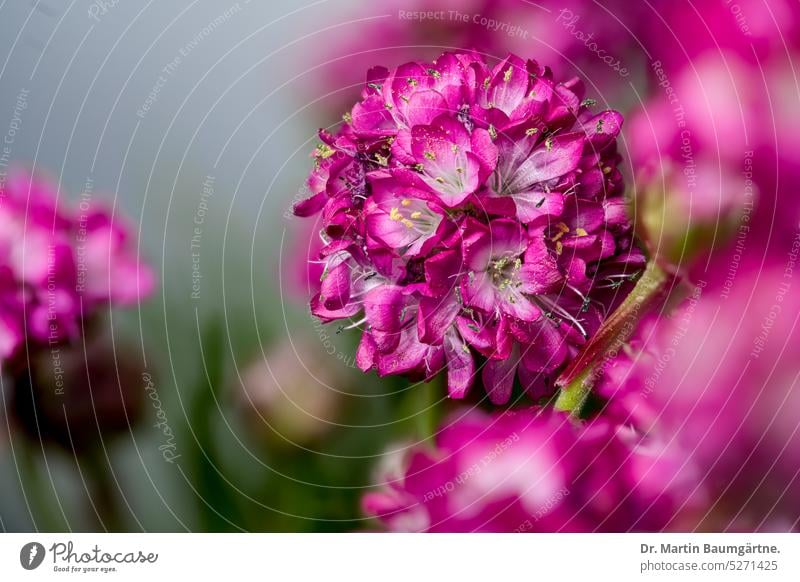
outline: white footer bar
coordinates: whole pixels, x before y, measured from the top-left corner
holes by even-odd
[[[696,580],[800,580],[800,535],[786,534],[448,534],[433,535],[389,534],[0,534],[0,580],[92,579],[113,580],[166,580],[170,576],[199,575],[201,580],[243,581],[304,580],[324,582],[411,582],[433,580],[465,581],[510,580]]]

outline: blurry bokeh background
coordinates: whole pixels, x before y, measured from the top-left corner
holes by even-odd
[[[307,246],[313,227],[291,217],[291,204],[302,197],[318,128],[334,126],[356,98],[368,67],[434,57],[449,48],[477,48],[493,59],[511,51],[552,66],[559,80],[579,75],[601,107],[614,107],[626,115],[622,148],[631,193],[658,189],[652,209],[663,247],[686,235],[703,258],[691,267],[699,279],[724,281],[735,252],[738,266],[783,260],[797,231],[796,177],[800,174],[800,92],[795,67],[800,39],[797,1],[756,0],[675,2],[418,0],[375,2],[349,0],[136,2],[125,0],[16,1],[0,3],[0,134],[10,150],[9,161],[51,176],[66,199],[103,198],[129,218],[143,257],[153,265],[159,280],[156,294],[139,309],[112,312],[103,323],[109,363],[133,358],[139,368],[123,374],[140,400],[136,426],[112,438],[94,435],[104,446],[88,462],[67,449],[20,436],[9,413],[10,384],[3,378],[4,417],[0,437],[0,530],[49,529],[348,531],[375,528],[360,512],[359,497],[375,483],[374,470],[434,421],[425,411],[442,389],[361,374],[353,365],[356,336],[315,322],[308,312]],[[756,199],[745,243],[734,247],[742,213]],[[756,287],[753,278],[740,276],[729,284],[741,295]],[[790,416],[781,446],[795,436],[797,415]],[[673,225],[681,219],[699,227],[689,235]],[[783,380],[793,391],[795,375],[787,371]],[[795,490],[795,476],[781,483]]]

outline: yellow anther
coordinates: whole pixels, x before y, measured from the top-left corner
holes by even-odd
[[[336,152],[326,144],[320,143],[316,149],[316,156],[323,159],[326,159],[333,155]]]
[[[575,232],[578,237],[583,237],[588,235],[587,231],[585,229],[581,228],[576,228]]]
[[[422,217],[422,213],[419,211],[415,211],[411,213],[410,218],[413,219],[418,219]]]
[[[403,207],[407,207],[411,205],[411,200],[410,200],[406,198],[401,200],[401,204]]]
[[[556,251],[558,255],[561,255],[563,251],[563,244],[560,242],[556,242]]]
[[[559,241],[564,235],[570,231],[569,227],[563,222],[560,222],[555,225],[559,232],[556,233],[550,240],[554,242]]]
[[[390,219],[394,221],[399,221],[403,219],[403,217],[397,207],[393,207],[390,212]]]
[[[512,67],[510,67],[505,71],[504,76],[504,81],[507,82],[511,79],[512,73]]]

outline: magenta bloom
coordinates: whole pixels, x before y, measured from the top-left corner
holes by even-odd
[[[591,112],[593,101],[583,99],[583,86],[576,80],[557,84],[548,68],[512,55],[491,67],[475,52],[445,53],[432,63],[407,63],[393,70],[371,68],[362,95],[336,133],[320,132],[321,142],[314,153],[315,165],[307,183],[312,195],[295,206],[297,216],[321,214],[323,246],[319,259],[324,266],[319,293],[311,299],[312,312],[325,322],[354,318],[349,327],[364,325],[357,360],[361,369],[428,379],[446,367],[450,396],[465,396],[480,369],[488,397],[497,404],[508,402],[516,379],[536,399],[552,390],[549,378],[570,359],[625,294],[645,261],[634,242],[625,212],[616,141],[623,118],[615,111]]]
[[[18,171],[10,175],[0,191],[0,221],[3,225],[0,237],[0,364],[5,369],[16,357],[24,355],[21,349],[27,340],[29,348],[57,344],[77,337],[81,330],[81,319],[89,319],[106,305],[132,305],[153,291],[154,277],[150,268],[139,261],[124,224],[94,202],[86,202],[76,212],[59,203],[57,187],[47,181]]]
[[[708,280],[696,285],[688,299],[668,317],[650,316],[639,328],[626,350],[605,364],[593,390],[604,402],[603,417],[643,432],[660,430],[685,449],[685,458],[702,469],[702,484],[715,502],[703,527],[715,530],[777,531],[797,530],[800,519],[800,492],[796,486],[800,461],[800,433],[797,413],[800,396],[797,380],[798,360],[800,356],[800,297],[791,292],[792,269],[783,262],[763,264],[760,256],[746,257],[735,280],[729,278],[728,260]]]
[[[411,449],[401,460],[399,471],[386,471],[380,477],[385,483],[380,491],[367,494],[362,501],[366,514],[376,517],[391,531],[465,532],[640,531],[680,529],[684,513],[695,507],[699,494],[694,490],[695,472],[679,452],[652,438],[644,439],[631,430],[599,418],[580,428],[563,415],[532,409],[494,415],[462,410],[439,430],[434,450],[421,446]]]

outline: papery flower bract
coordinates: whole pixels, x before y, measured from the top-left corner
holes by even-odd
[[[632,430],[599,418],[582,427],[575,426],[565,415],[532,409],[491,415],[476,410],[459,412],[438,431],[434,448],[422,444],[407,451],[392,470],[381,472],[382,489],[363,496],[364,512],[379,519],[391,531],[445,532],[657,531],[669,527],[680,529],[681,513],[694,508],[701,495],[695,488],[695,471],[677,450],[654,438],[643,438]]]
[[[294,206],[297,216],[321,214],[323,246],[319,259],[324,265],[319,291],[311,300],[312,313],[326,322],[357,317],[348,327],[365,325],[356,360],[363,370],[376,369],[380,375],[399,374],[428,379],[447,367],[450,396],[463,398],[481,366],[486,390],[496,405],[509,401],[516,378],[534,399],[546,395],[552,387],[547,379],[576,352],[627,290],[645,261],[635,244],[624,210],[623,188],[616,143],[623,117],[615,111],[592,112],[579,80],[557,83],[548,67],[511,55],[491,68],[477,52],[446,53],[431,63],[408,63],[393,69],[371,68],[360,99],[336,133],[322,131],[307,184],[312,196]]]

